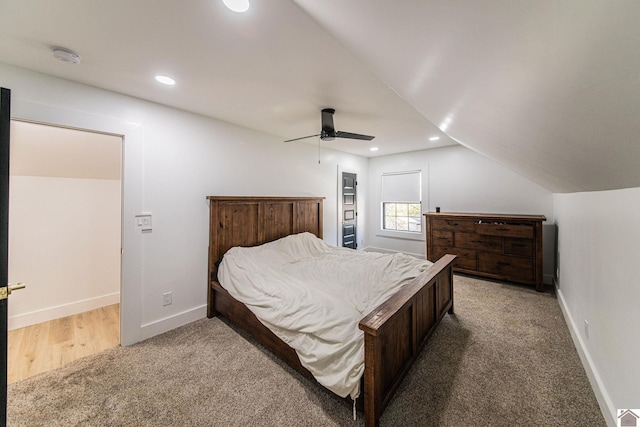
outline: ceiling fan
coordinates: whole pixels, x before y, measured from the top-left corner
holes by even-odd
[[[283,141],[286,142],[291,142],[303,139],[315,137],[319,136],[322,141],[332,141],[336,138],[344,138],[370,141],[374,139],[374,136],[353,133],[340,131],[336,131],[333,122],[333,116],[336,110],[331,108],[326,108],[321,111],[321,133]]]

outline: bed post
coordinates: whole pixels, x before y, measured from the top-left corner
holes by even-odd
[[[214,226],[218,221],[218,202],[207,197],[209,203],[210,213],[209,217],[210,221],[209,228],[208,264],[207,283],[207,317],[210,318],[217,316],[217,311],[215,308],[215,293],[212,289],[212,280],[217,277],[217,269],[216,262],[217,258],[215,241],[217,243],[217,233],[218,227]]]
[[[449,286],[450,290],[451,299],[451,303],[450,307],[447,312],[449,313],[447,314],[454,314],[454,304],[455,298],[454,300],[453,281],[453,271],[452,268],[450,272],[447,279],[448,281],[447,285]]]
[[[209,264],[208,268],[207,281],[207,317],[210,318],[216,317],[218,313],[215,307],[215,294],[212,289],[211,281],[213,276],[213,272],[211,264],[211,260],[207,263]],[[211,247],[209,247],[209,252],[211,251]]]
[[[381,388],[381,382],[379,376],[382,372],[380,364],[381,356],[381,349],[379,343],[375,336],[371,335],[364,330],[365,362],[363,400],[363,404],[365,427],[377,427],[381,411],[381,394],[375,392]]]

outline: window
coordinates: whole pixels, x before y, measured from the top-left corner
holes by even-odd
[[[383,229],[386,230],[399,231],[420,232],[422,231],[421,224],[421,203],[397,203],[383,202],[383,209],[384,213],[383,220]]]
[[[407,232],[416,233],[422,233],[421,183],[421,171],[407,171],[405,172],[383,173],[382,178],[382,222],[381,226],[382,230]]]

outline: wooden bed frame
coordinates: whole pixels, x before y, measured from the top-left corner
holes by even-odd
[[[358,408],[364,411],[365,426],[377,426],[381,414],[427,341],[446,312],[453,313],[453,278],[452,265],[455,255],[445,255],[430,268],[375,309],[359,322],[359,328],[364,332],[365,364],[361,394],[365,399],[357,399]],[[235,246],[256,246],[291,234],[309,232],[323,238],[323,197],[277,197],[209,196],[210,210],[208,307],[208,318],[221,314],[233,323],[247,331],[280,358],[307,376],[313,377],[301,364],[294,350],[277,337],[259,321],[247,307],[230,296],[217,281],[217,265],[226,251]]]

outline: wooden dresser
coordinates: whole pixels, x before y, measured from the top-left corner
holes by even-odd
[[[434,262],[447,253],[458,255],[454,265],[456,271],[512,282],[535,285],[537,291],[544,291],[542,262],[543,258],[542,233],[542,222],[547,219],[542,215],[514,215],[463,213],[424,213],[426,225],[426,245],[427,259]]]

